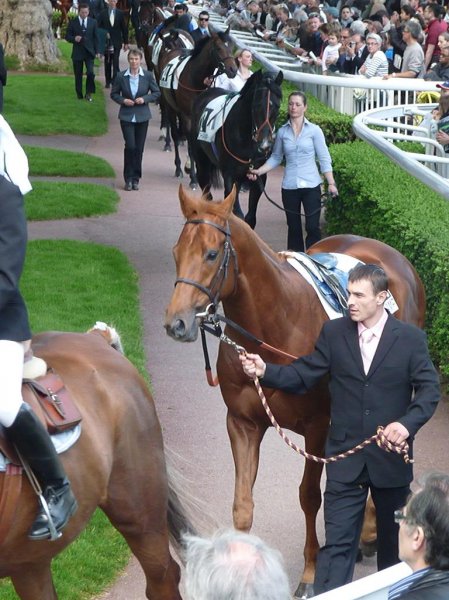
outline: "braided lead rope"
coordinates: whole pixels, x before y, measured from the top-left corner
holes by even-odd
[[[318,457],[307,452],[295,444],[285,433],[276,420],[269,406],[263,391],[258,377],[256,375],[253,380],[261,402],[270,421],[277,432],[287,445],[306,459],[314,462],[326,464],[338,461],[348,457],[360,451],[370,444],[374,442],[382,449],[388,452],[393,452],[402,455],[406,464],[415,462],[408,456],[409,447],[406,440],[399,444],[395,444],[387,440],[383,434],[384,426],[378,426],[376,434],[365,440],[353,448],[334,456],[326,458]],[[223,333],[220,337],[220,341],[228,344],[234,348],[239,354],[247,355],[246,348],[237,344]]]

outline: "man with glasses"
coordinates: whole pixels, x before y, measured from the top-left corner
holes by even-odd
[[[399,525],[399,557],[412,568],[413,573],[395,584],[390,588],[388,600],[447,600],[449,596],[449,476],[439,473],[431,473],[426,479],[422,488],[410,498],[404,509],[395,511],[395,520]]]
[[[210,37],[211,33],[209,29],[209,13],[204,10],[200,12],[198,19],[198,28],[191,33],[192,39],[194,40],[195,44],[202,39],[206,37]]]
[[[351,37],[344,55],[343,65],[341,70],[345,73],[353,75],[358,74],[360,68],[364,63],[369,53],[368,49],[365,42],[365,37],[358,33],[354,33]]]
[[[419,23],[415,21],[410,21],[403,27],[403,39],[406,44],[406,48],[403,55],[403,58],[400,72],[394,72],[384,77],[384,79],[393,78],[419,78],[424,76],[424,52],[421,45],[418,41],[422,35],[422,29]]]

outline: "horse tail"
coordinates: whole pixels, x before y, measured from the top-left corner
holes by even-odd
[[[219,167],[214,165],[212,167],[211,165],[210,176],[210,181],[211,185],[213,188],[217,188],[221,186],[222,184],[222,179]]]
[[[120,335],[114,327],[110,326],[103,322],[97,321],[93,327],[86,332],[89,333],[96,333],[102,336],[107,342],[111,346],[120,353],[124,355],[124,349],[122,344]]]
[[[173,460],[167,460],[167,466],[168,488],[168,502],[167,517],[170,541],[173,547],[183,564],[185,564],[184,556],[185,550],[185,544],[184,537],[186,534],[191,535],[198,535],[199,529],[211,531],[217,530],[218,526],[215,520],[210,514],[205,504],[198,498],[194,496],[187,491],[190,487],[181,473],[171,464]],[[172,459],[175,453],[168,451]]]

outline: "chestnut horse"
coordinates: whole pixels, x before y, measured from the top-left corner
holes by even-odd
[[[179,548],[182,531],[192,530],[167,474],[161,429],[152,398],[144,381],[132,364],[121,354],[110,346],[103,336],[95,333],[84,334],[50,332],[40,334],[33,338],[33,353],[45,360],[63,379],[82,415],[82,433],[76,444],[61,456],[80,506],[63,531],[62,537],[52,542],[36,542],[27,538],[27,532],[37,510],[37,499],[29,484],[24,482],[15,517],[8,535],[0,546],[0,577],[10,577],[21,600],[57,600],[51,573],[51,560],[83,531],[97,506],[103,510],[113,525],[124,537],[143,569],[146,579],[146,598],[154,600],[181,600],[178,585],[181,571],[169,552],[169,537]]]
[[[197,198],[180,188],[179,197],[186,222],[174,250],[177,274],[177,283],[166,312],[165,325],[168,334],[178,341],[187,342],[197,339],[199,324],[197,314],[209,304],[221,301],[227,317],[267,344],[297,356],[309,354],[327,317],[313,289],[289,264],[284,257],[273,252],[246,223],[232,215],[235,191],[221,202]],[[217,369],[222,394],[228,409],[227,424],[235,465],[234,526],[242,530],[250,530],[252,523],[254,506],[252,492],[258,468],[260,445],[270,423],[251,380],[244,375],[236,352],[229,344],[220,344]],[[308,252],[336,252],[348,254],[364,262],[381,264],[388,275],[391,292],[400,308],[398,318],[423,326],[425,299],[423,287],[412,265],[397,251],[381,242],[352,235],[340,235],[328,238],[314,245]],[[278,390],[264,390],[278,424],[304,436],[306,452],[322,457],[329,424],[329,398],[327,383],[323,382],[308,393],[295,398]],[[320,480],[322,465],[306,461],[300,490],[300,503],[305,516],[306,534],[304,551],[305,567],[296,595],[302,598],[311,595],[318,544],[316,529],[316,516],[321,503]],[[259,352],[265,360],[281,363],[289,360],[263,350],[234,329],[227,327],[226,334],[250,352]]]

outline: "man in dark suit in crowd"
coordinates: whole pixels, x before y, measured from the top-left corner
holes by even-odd
[[[204,10],[200,12],[198,19],[198,28],[191,32],[192,39],[194,40],[195,44],[202,39],[206,37],[210,37],[211,34],[209,28],[209,13]]]
[[[373,435],[379,425],[384,426],[384,436],[389,442],[399,444],[407,440],[412,453],[412,442],[418,430],[432,415],[440,398],[439,380],[429,356],[425,334],[414,326],[395,319],[384,308],[388,285],[386,274],[380,266],[357,265],[349,274],[348,289],[349,316],[325,322],[313,353],[293,361],[290,365],[266,364],[256,353],[241,357],[244,371],[248,376],[262,378],[262,386],[300,394],[305,393],[326,375],[330,375],[331,419],[326,446],[326,457],[347,451]],[[314,593],[319,594],[350,582],[352,578],[368,490],[370,490],[376,508],[378,541],[378,569],[384,569],[398,562],[398,527],[394,520],[394,512],[404,506],[410,491],[409,485],[413,478],[412,465],[405,462],[399,454],[386,452],[374,443],[347,458],[327,464],[327,478],[324,496],[324,511],[326,540],[318,555]]]
[[[128,48],[128,31],[123,12],[117,8],[117,0],[109,0],[109,7],[102,11],[97,19],[98,27],[106,31],[107,38],[104,53],[104,61],[106,88],[110,87],[111,83],[115,78],[119,70],[119,64],[120,52],[123,46],[125,52]]]
[[[86,90],[85,97],[87,101],[92,102],[92,95],[95,91],[94,59],[98,53],[99,40],[98,37],[98,29],[96,20],[89,17],[89,8],[87,4],[79,4],[78,13],[78,17],[70,20],[67,29],[66,40],[73,44],[72,53],[72,59],[75,78],[75,88],[78,99],[83,99],[82,83],[84,63],[86,66]]]
[[[89,9],[89,13],[91,17],[97,20],[102,11],[106,8],[106,5],[105,0],[87,0],[85,3],[88,5]]]

